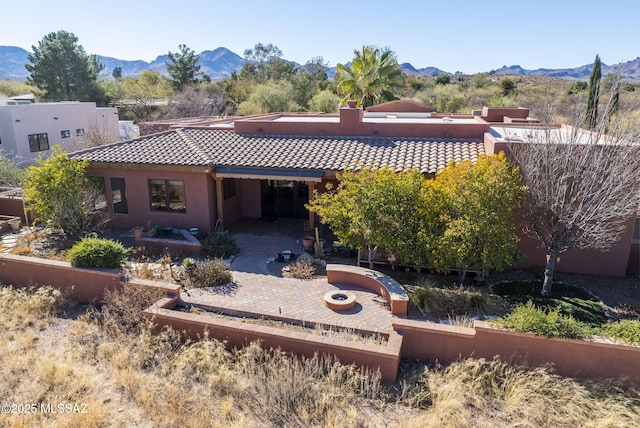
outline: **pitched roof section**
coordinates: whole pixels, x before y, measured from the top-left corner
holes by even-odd
[[[68,157],[80,159],[86,158],[93,162],[158,165],[201,166],[208,164],[208,160],[203,152],[198,149],[198,145],[175,130],[168,131],[139,138],[102,146],[95,147],[71,153]]]
[[[388,166],[398,170],[416,168],[425,173],[435,173],[437,169],[446,167],[450,160],[460,161],[467,159],[476,160],[479,155],[485,153],[483,143],[475,140],[446,140],[418,138],[364,137],[325,137],[240,135],[231,131],[185,128],[74,153],[73,158],[85,157],[94,162],[105,162],[178,165],[203,165],[212,164],[216,166],[235,167],[299,169],[340,171],[346,166],[358,168],[364,165]]]

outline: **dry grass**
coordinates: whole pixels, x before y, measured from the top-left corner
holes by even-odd
[[[468,359],[445,367],[429,368],[417,367],[417,375],[408,377],[403,400],[413,407],[429,408],[430,412],[423,425],[429,427],[578,427],[631,427],[640,426],[640,394],[637,390],[624,393],[612,384],[592,382],[580,383],[574,380],[553,375],[545,368],[525,369],[497,360],[492,361]]]
[[[0,414],[0,426],[87,427],[110,426],[166,427],[179,426],[200,427],[395,426],[410,427],[523,426],[636,426],[640,424],[639,396],[637,391],[624,390],[601,383],[585,384],[551,375],[544,368],[528,371],[497,362],[470,360],[452,364],[446,367],[404,366],[403,389],[396,395],[392,389],[382,386],[378,375],[363,372],[351,366],[343,366],[328,358],[297,359],[279,351],[263,351],[256,343],[242,350],[229,350],[221,343],[206,337],[195,343],[184,343],[176,332],[168,331],[153,335],[138,311],[158,296],[140,289],[126,287],[124,293],[110,295],[105,304],[74,320],[64,317],[70,303],[51,291],[18,291],[0,287],[0,393],[3,403],[87,403],[86,414]]]

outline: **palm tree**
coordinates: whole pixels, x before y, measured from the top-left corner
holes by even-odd
[[[344,97],[341,102],[343,106],[349,99],[357,100],[357,106],[365,108],[372,105],[396,99],[392,91],[403,86],[403,76],[393,52],[388,49],[381,50],[372,46],[364,45],[361,51],[354,49],[354,58],[349,65],[337,64],[337,76],[339,80],[338,91]]]

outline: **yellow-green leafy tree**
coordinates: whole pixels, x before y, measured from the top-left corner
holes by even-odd
[[[29,207],[36,215],[36,221],[41,221],[51,227],[63,229],[65,233],[72,235],[85,230],[91,222],[90,205],[87,199],[92,187],[91,182],[84,173],[88,161],[84,160],[69,159],[60,146],[56,144],[50,157],[46,159],[40,157],[37,161],[37,165],[31,166],[27,169],[27,176],[24,188],[24,198]]]
[[[424,178],[420,172],[412,169],[401,172],[388,168],[376,168],[368,167],[358,171],[346,168],[339,177],[340,181],[338,186],[316,196],[306,207],[320,216],[322,222],[328,225],[341,243],[352,248],[368,248],[368,265],[372,268],[377,249],[381,248],[407,262],[413,262],[416,256],[418,229],[420,225],[420,219],[416,214],[421,188]]]
[[[426,181],[423,187],[420,212],[423,223],[420,233],[422,245],[426,248],[431,266],[444,270],[457,269],[459,282],[464,282],[467,272],[472,271],[485,275],[492,270],[502,270],[517,261],[520,255],[517,246],[518,239],[514,229],[514,221],[524,189],[520,181],[518,170],[509,164],[504,153],[494,155],[481,155],[476,163],[468,160],[457,163],[452,162],[448,167],[438,172],[433,180]]]

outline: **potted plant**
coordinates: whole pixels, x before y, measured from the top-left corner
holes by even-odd
[[[315,238],[311,236],[305,236],[302,238],[303,242],[303,246],[306,250],[310,250],[314,248],[315,240]]]
[[[17,217],[10,219],[8,222],[12,230],[16,231],[19,230],[21,223],[21,219],[18,217]]]
[[[134,236],[134,238],[136,238],[137,239],[142,237],[143,228],[140,226],[136,226],[131,229]]]

